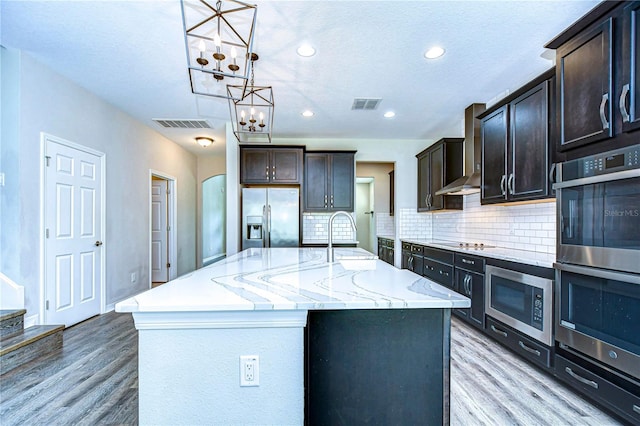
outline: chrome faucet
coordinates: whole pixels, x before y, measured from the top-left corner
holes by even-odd
[[[352,215],[345,211],[338,211],[333,213],[330,218],[328,224],[328,239],[327,258],[327,262],[334,263],[333,238],[333,222],[336,216],[340,215],[344,215],[348,218],[353,229],[355,234],[357,228]]]

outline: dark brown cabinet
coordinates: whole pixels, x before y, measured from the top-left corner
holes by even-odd
[[[486,204],[547,198],[551,195],[549,178],[550,162],[549,137],[550,133],[549,118],[549,106],[550,80],[553,81],[553,71],[549,71],[531,82],[500,103],[479,116],[481,121],[482,159],[481,203]]]
[[[627,5],[623,12],[622,53],[622,63],[621,80],[619,84],[621,90],[618,105],[621,117],[623,131],[632,131],[640,128],[640,26],[640,1],[636,1]]]
[[[378,237],[378,255],[379,259],[391,265],[394,265],[394,256],[395,252],[394,247],[394,240],[388,238]]]
[[[637,136],[627,134],[640,128],[640,78],[638,74],[640,31],[638,24],[640,2],[603,1],[580,20],[547,44],[547,48],[556,49],[557,105],[558,134],[557,149],[565,154],[567,160],[637,143]]]
[[[303,193],[304,203],[304,211],[310,212],[335,211],[341,210],[350,212],[354,211],[355,165],[355,151],[345,151],[343,152],[306,152],[304,158],[304,189]]]
[[[428,148],[416,155],[418,166],[418,193],[417,208],[418,212],[448,209],[462,209],[463,204],[462,196],[447,196],[434,193],[463,175],[463,152],[464,138],[443,138]]]
[[[240,147],[240,184],[300,184],[302,181],[303,155],[304,149],[301,147],[272,147],[268,148],[258,147]]]
[[[471,308],[455,309],[454,312],[460,317],[471,324],[481,329],[485,329],[485,262],[484,258],[459,253],[455,253],[455,290],[471,299]]]

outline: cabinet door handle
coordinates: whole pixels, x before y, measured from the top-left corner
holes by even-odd
[[[470,296],[472,292],[471,285],[472,276],[467,274],[465,277],[465,286],[466,294]]]
[[[554,183],[556,183],[555,174],[556,167],[557,163],[552,163],[549,174],[549,182],[553,184]]]
[[[506,195],[505,183],[507,175],[502,175],[501,181],[500,184],[501,191],[501,195]]]
[[[640,414],[640,406],[634,404],[633,407],[633,411],[639,414]]]
[[[519,341],[519,346],[526,351],[533,354],[540,357],[541,353],[540,351],[530,347],[526,345],[521,341]]]
[[[325,193],[324,200],[324,207],[326,208],[328,205],[328,197]]]
[[[626,104],[626,99],[629,92],[630,86],[628,83],[623,86],[619,101],[619,107],[622,118],[623,123],[627,123],[630,121],[630,117],[628,111],[627,113]]]
[[[269,168],[267,165],[266,170],[266,176],[268,179],[269,175]]]
[[[509,176],[507,185],[508,189],[512,196],[515,192],[514,187],[514,179],[515,181],[514,175],[512,172]]]
[[[504,337],[508,337],[508,333],[502,330],[497,329],[494,325],[491,325],[491,330],[498,334],[502,335]]]
[[[330,198],[331,198],[330,202],[331,201],[330,205],[331,203],[331,208],[335,207],[334,206],[334,198],[333,193]]]
[[[275,180],[276,173],[276,169],[275,165],[272,169],[272,176]]]
[[[605,108],[609,98],[609,93],[604,93],[606,94],[603,94],[599,110],[603,130],[605,130],[609,129],[609,123],[605,114]]]
[[[597,390],[599,386],[597,382],[592,381],[580,376],[574,372],[572,370],[570,367],[565,367],[565,371],[573,378],[577,380],[582,383],[592,387]]]

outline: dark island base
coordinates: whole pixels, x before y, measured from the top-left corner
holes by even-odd
[[[305,336],[305,425],[409,424],[432,425],[449,424],[450,309],[383,309],[377,310],[354,310],[310,311]]]

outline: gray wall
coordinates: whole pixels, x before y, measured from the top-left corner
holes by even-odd
[[[11,86],[17,83],[17,94],[6,98],[9,110],[17,109],[17,129],[6,135],[3,122],[2,166],[8,185],[3,188],[3,200],[2,229],[2,268],[5,274],[25,288],[25,305],[28,317],[40,314],[40,240],[41,132],[106,153],[106,236],[105,240],[106,258],[106,303],[108,308],[116,302],[149,288],[149,201],[150,169],[175,177],[177,181],[177,216],[178,276],[196,268],[196,221],[197,157],[178,145],[55,72],[47,68],[26,53],[6,55],[11,72],[2,74],[3,86],[7,80]],[[135,284],[130,284],[131,272],[137,272],[139,278]],[[11,167],[5,168],[5,156],[11,161]],[[19,217],[19,223],[14,223],[14,217]],[[4,215],[8,203],[9,214]]]

